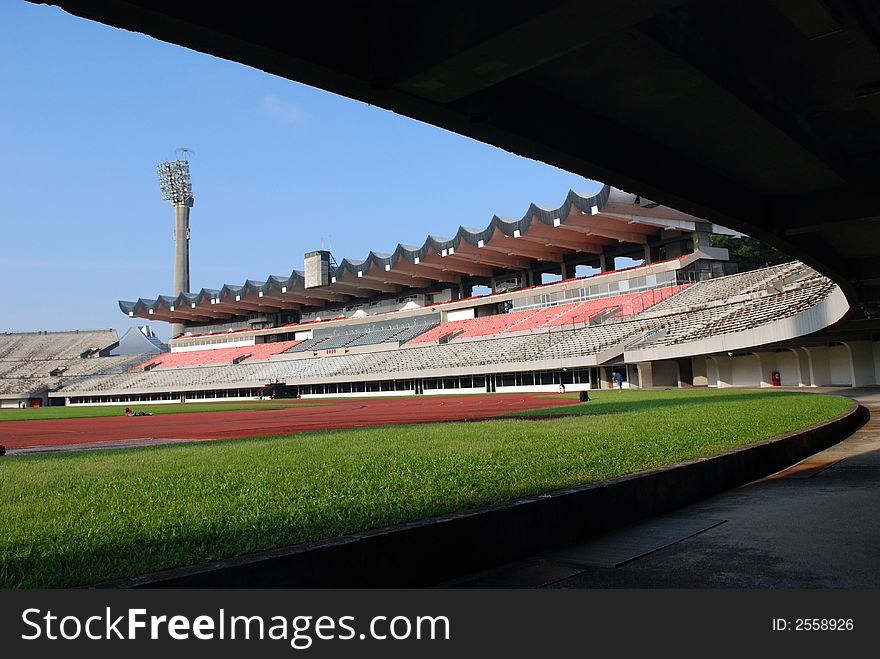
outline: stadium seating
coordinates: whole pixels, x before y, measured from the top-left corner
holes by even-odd
[[[0,334],[0,394],[24,395],[57,388],[72,377],[101,375],[127,370],[144,357],[97,357],[99,353],[116,344],[119,340],[115,330],[97,330],[95,331],[15,333]]]
[[[119,339],[115,330],[96,330],[77,332],[48,332],[0,334],[0,360],[10,360],[23,361],[33,359],[76,359],[87,353],[94,353],[115,344]]]
[[[286,351],[300,343],[300,341],[280,341],[244,346],[163,353],[154,356],[140,364],[140,369],[156,363],[156,368],[168,368],[184,366],[196,366],[212,364],[230,363],[237,359],[244,357],[248,359],[264,359],[279,353]]]
[[[835,288],[832,282],[797,262],[684,286],[670,287],[448,323],[426,329],[422,327],[386,328],[368,333],[351,330],[350,334],[291,342],[206,351],[215,354],[211,360],[190,353],[170,353],[186,360],[200,359],[199,364],[187,363],[151,370],[77,375],[68,380],[64,388],[71,393],[111,391],[170,391],[178,387],[197,388],[261,386],[270,381],[309,382],[360,377],[385,378],[423,376],[465,367],[496,365],[513,370],[529,367],[531,363],[595,356],[604,360],[633,347],[683,343],[721,334],[739,332],[804,312],[823,300]],[[421,333],[395,350],[360,351],[348,354],[291,355],[334,345],[367,346],[385,341],[397,341],[417,331]],[[239,364],[230,364],[230,354],[263,349],[272,359],[257,360],[256,354]],[[461,332],[450,342],[436,342],[451,331]]]
[[[435,341],[454,332],[455,340],[472,337],[558,326],[568,324],[585,323],[605,311],[617,309],[617,315],[627,316],[639,313],[677,293],[686,286],[673,286],[663,288],[552,306],[444,323],[412,339],[409,343],[425,343]]]

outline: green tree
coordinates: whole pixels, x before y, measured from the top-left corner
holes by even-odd
[[[776,248],[751,237],[738,238],[721,235],[712,235],[711,240],[711,246],[728,249],[730,254],[730,260],[738,264],[741,272],[747,271],[787,262],[794,259]]]

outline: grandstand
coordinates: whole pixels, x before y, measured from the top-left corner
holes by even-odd
[[[403,341],[399,329],[375,331],[375,343],[355,343],[366,334],[348,319],[281,327],[285,336],[307,326],[312,333],[327,332],[328,338],[283,341],[231,348],[198,347],[158,356],[125,373],[80,378],[67,383],[61,393],[72,404],[264,396],[268,389],[279,395],[324,396],[367,395],[406,395],[498,391],[557,391],[561,382],[570,390],[609,387],[614,369],[626,374],[627,386],[725,386],[716,372],[709,373],[713,362],[692,348],[708,338],[727,341],[724,348],[751,349],[757,332],[778,339],[792,319],[804,324],[805,315],[815,314],[816,330],[847,309],[839,290],[827,279],[798,262],[687,284],[664,284],[650,290],[486,315],[479,310],[515,307],[506,303],[540,291],[555,292],[559,300],[569,299],[569,290],[580,291],[607,276],[601,275],[449,303],[434,308],[448,321],[420,327],[420,333]],[[633,279],[645,276],[648,265],[621,271]],[[653,266],[676,271],[688,258]],[[471,318],[455,320],[463,304],[470,305]],[[406,326],[407,312],[395,312],[397,325]],[[655,359],[644,359],[647,350],[655,352]]]
[[[139,363],[144,356],[110,356],[111,352],[120,344],[115,330],[91,331],[11,333],[0,334],[0,408],[36,407],[48,404],[48,393],[62,388],[67,382],[93,379],[126,372]]]
[[[876,384],[880,352],[873,341],[830,341],[815,333],[835,325],[849,310],[843,294],[833,282],[798,261],[742,273],[727,258],[727,251],[710,247],[709,234],[726,230],[607,186],[592,198],[572,192],[558,209],[532,206],[521,220],[494,218],[486,230],[460,229],[454,240],[429,237],[421,248],[399,245],[393,254],[378,254],[332,267],[329,253],[311,251],[306,258],[321,259],[325,281],[308,281],[305,273],[167,297],[119,303],[126,315],[183,324],[184,332],[164,347],[144,327],[121,346],[114,331],[0,336],[0,382],[7,407],[15,400],[68,405],[322,396],[419,395],[458,393],[576,390],[610,387],[616,370],[628,387]],[[641,257],[642,264],[615,270],[617,256]],[[582,264],[597,268],[593,275],[573,276]],[[472,295],[478,285],[489,286],[487,295]],[[536,284],[549,272],[559,280]]]

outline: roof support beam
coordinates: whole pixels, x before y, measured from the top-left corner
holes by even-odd
[[[344,303],[348,301],[359,294],[354,292],[339,290],[335,283],[328,285],[331,287],[337,287],[332,291],[326,287],[305,289],[305,294],[310,298],[314,298],[331,302]]]
[[[639,233],[616,230],[597,226],[580,226],[567,224],[565,225],[560,225],[560,229],[571,232],[576,232],[588,236],[593,235],[616,239],[619,241],[637,244],[647,244],[647,236]]]
[[[433,284],[431,280],[410,275],[404,272],[395,272],[392,270],[384,271],[380,271],[372,267],[364,276],[363,278],[386,283],[397,284],[413,288],[426,288]]]
[[[525,242],[518,238],[511,238],[497,233],[479,249],[484,249],[498,252],[509,255],[522,256],[531,259],[545,261],[557,262],[561,261],[566,250],[552,249],[545,247],[540,247],[530,242]]]
[[[465,252],[460,251],[442,258],[461,263],[488,265],[497,268],[512,270],[522,270],[527,269],[531,266],[529,260],[513,256],[502,256],[497,252],[482,249],[476,254],[477,248],[472,248],[473,252],[469,250]]]
[[[341,283],[359,289],[365,289],[388,293],[395,293],[401,291],[401,286],[393,284],[388,284],[364,277],[353,277],[347,274],[344,279],[337,279],[337,283]],[[360,296],[363,297],[363,292],[361,291]]]
[[[249,311],[266,313],[271,312],[269,308],[252,299],[243,299],[228,303],[233,304],[237,307]]]
[[[266,292],[258,299],[271,301],[272,304],[286,310],[300,310],[303,304],[285,298],[282,294],[278,293]]]
[[[417,278],[425,278],[434,281],[459,284],[462,278],[459,274],[453,273],[447,270],[436,268],[429,264],[421,263],[417,265],[410,262],[404,258],[400,258],[393,266],[393,270],[408,273]]]
[[[491,277],[494,274],[491,268],[484,267],[475,262],[464,264],[457,260],[433,254],[426,257],[419,262],[418,267],[423,267],[430,268],[441,271],[447,271],[461,274],[466,276],[470,275],[477,276]]]
[[[561,238],[549,238],[539,234],[533,235],[531,229],[527,234],[522,235],[519,240],[523,240],[537,244],[548,246],[560,246],[576,252],[581,252],[595,254],[602,253],[602,248],[600,244]]]
[[[194,313],[189,313],[175,309],[175,311],[170,314],[171,322],[189,321],[202,322],[208,322],[220,319],[227,319],[232,317],[228,314],[224,314],[220,313],[208,315],[192,312]],[[155,317],[155,313],[154,315],[149,317]]]

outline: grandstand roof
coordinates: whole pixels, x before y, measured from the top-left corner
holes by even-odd
[[[365,259],[343,259],[328,286],[305,288],[303,271],[295,270],[288,276],[270,276],[265,280],[248,280],[240,285],[227,284],[218,289],[203,288],[200,292],[119,302],[120,309],[129,316],[172,322],[206,322],[255,313],[332,306],[358,299],[368,299],[384,293],[404,293],[412,290],[434,288],[439,284],[458,285],[467,277],[490,277],[507,272],[530,269],[535,262],[571,262],[572,257],[586,259],[599,254],[616,252],[622,243],[632,246],[644,245],[680,233],[704,231],[737,235],[729,230],[607,185],[593,196],[570,191],[561,207],[552,208],[531,204],[521,219],[513,219],[494,216],[484,230],[460,227],[453,238],[429,235],[421,246],[399,244],[392,253],[370,252]]]

